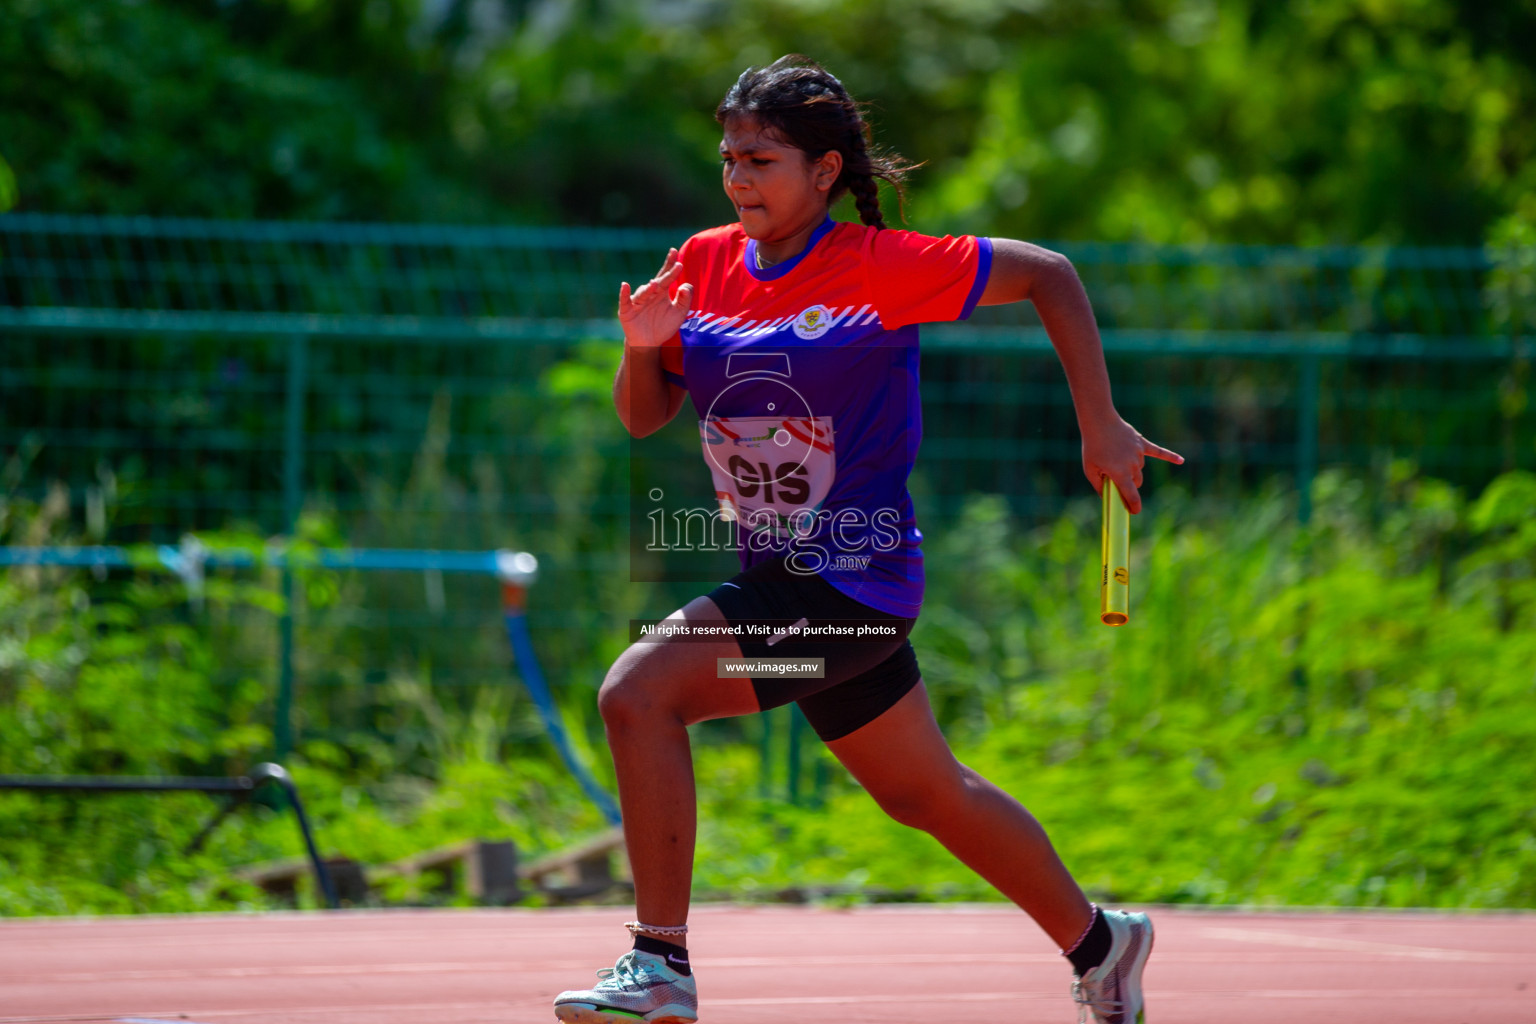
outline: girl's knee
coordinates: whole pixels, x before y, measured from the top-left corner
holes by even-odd
[[[717,678],[712,650],[704,652],[706,657],[684,646],[637,644],[624,651],[611,667],[598,694],[598,708],[608,728],[678,722],[687,725],[708,719],[746,714],[759,710],[751,684]]]
[[[907,780],[902,784],[872,794],[883,811],[898,823],[925,832],[933,832],[958,810],[970,794],[969,770],[957,765],[960,771],[946,772]]]
[[[608,672],[598,693],[598,708],[605,724],[610,728],[638,725],[654,721],[657,716],[685,719],[687,710],[687,687],[682,684],[682,668],[652,649],[636,644],[620,655]]]
[[[609,670],[598,693],[598,709],[605,725],[611,728],[624,728],[638,723],[656,711],[655,688],[646,685],[644,673],[634,661],[622,656]]]

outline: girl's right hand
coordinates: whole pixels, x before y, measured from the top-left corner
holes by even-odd
[[[621,284],[618,313],[626,344],[638,348],[658,348],[677,334],[687,317],[694,287],[687,283],[677,285],[682,269],[678,249],[670,248],[660,273],[632,293],[628,281]],[[675,299],[671,297],[675,285],[677,289]]]

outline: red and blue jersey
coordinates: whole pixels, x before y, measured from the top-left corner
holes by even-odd
[[[787,552],[798,570],[817,573],[845,595],[888,614],[915,618],[921,606],[924,579],[920,542],[907,483],[922,438],[917,324],[966,319],[978,302],[989,277],[992,251],[989,238],[939,237],[826,220],[798,256],[764,269],[757,267],[756,243],[736,224],[700,232],[681,247],[682,279],[694,285],[694,304],[673,345],[662,351],[667,378],[687,390],[699,417],[701,443],[722,514],[739,523],[743,568]]]

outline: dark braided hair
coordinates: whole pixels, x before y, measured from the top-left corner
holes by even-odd
[[[831,203],[851,191],[862,222],[878,229],[886,227],[880,207],[877,177],[886,180],[896,189],[899,201],[904,199],[903,180],[915,166],[898,155],[871,148],[870,129],[862,111],[838,79],[815,62],[799,54],[789,54],[762,68],[749,68],[743,72],[716,109],[716,120],[722,125],[739,118],[749,118],[784,143],[802,150],[812,161],[835,149],[843,156],[843,168],[828,196]]]

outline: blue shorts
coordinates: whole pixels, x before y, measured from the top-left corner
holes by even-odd
[[[752,677],[753,687],[762,711],[795,701],[823,742],[843,738],[882,715],[920,682],[919,666],[908,636],[917,620],[884,613],[851,599],[818,576],[791,572],[780,557],[754,566],[715,588],[708,595],[732,626],[769,627],[737,633],[743,658],[822,658],[825,675],[821,678]]]

